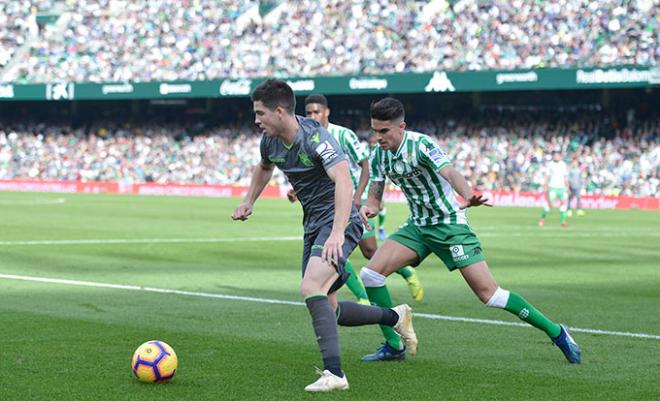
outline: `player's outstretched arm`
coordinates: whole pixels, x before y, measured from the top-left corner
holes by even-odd
[[[349,171],[348,163],[344,160],[334,165],[327,170],[327,174],[335,184],[335,210],[332,231],[326,242],[321,256],[324,261],[329,264],[343,256],[342,248],[344,241],[344,233],[346,225],[349,220],[352,204],[352,198],[353,186]]]
[[[253,174],[249,188],[243,202],[235,208],[231,216],[233,220],[240,220],[242,221],[247,220],[252,213],[253,204],[259,196],[272,177],[274,166],[273,164],[267,164],[260,162],[254,169]]]
[[[483,205],[488,206],[493,206],[486,203],[489,200],[480,195],[474,195],[471,188],[463,176],[451,166],[444,166],[439,172],[441,176],[449,182],[452,187],[464,200],[459,209],[464,209],[470,207],[474,207]]]

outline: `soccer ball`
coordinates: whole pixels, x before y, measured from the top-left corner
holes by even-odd
[[[153,339],[139,346],[133,355],[132,362],[132,369],[134,374],[139,381],[145,383],[164,383],[172,379],[176,371],[178,363],[177,357],[173,349],[167,343]]]

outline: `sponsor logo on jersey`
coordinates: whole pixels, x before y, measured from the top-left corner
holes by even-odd
[[[445,155],[444,154],[441,150],[437,148],[434,148],[430,150],[428,154],[432,161],[436,163],[440,163]]]
[[[329,141],[325,141],[315,148],[316,151],[324,162],[328,162],[337,157],[337,154],[335,150]]]
[[[271,163],[284,163],[286,162],[286,158],[282,157],[273,156],[269,156],[268,158]]]
[[[312,135],[311,140],[314,143],[320,143],[320,134],[317,132],[316,132]]]

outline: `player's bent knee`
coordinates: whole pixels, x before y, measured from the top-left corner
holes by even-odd
[[[365,258],[367,259],[371,259],[374,255],[376,251],[377,248],[370,247],[366,247],[362,249],[362,253]]]
[[[387,277],[367,267],[363,267],[360,273],[360,277],[364,283],[365,287],[383,287],[385,284],[386,278]]]
[[[301,284],[300,289],[301,295],[305,298],[311,295],[322,293],[322,289],[317,285],[314,284],[314,283],[303,280]]]
[[[481,299],[487,306],[491,307],[504,309],[509,300],[510,292],[501,288],[502,287],[498,287],[490,296],[482,298]]]

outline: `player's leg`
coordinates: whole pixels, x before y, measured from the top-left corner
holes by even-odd
[[[361,276],[371,302],[381,307],[392,307],[392,300],[388,289],[385,283],[386,279],[391,273],[411,264],[416,264],[427,255],[428,251],[415,235],[415,226],[409,223],[404,225],[379,248],[373,258],[369,261],[368,266],[362,269]],[[386,341],[383,347],[374,354],[365,356],[363,360],[371,361],[376,360],[403,359],[400,353],[405,352],[405,348],[396,332],[388,327],[380,326]],[[416,352],[417,340],[414,332],[408,334],[404,340],[409,351],[413,356]]]
[[[553,201],[552,197],[552,193],[550,190],[544,195],[546,195],[544,200],[543,201],[543,208],[542,212],[541,217],[538,223],[539,226],[544,226],[546,217],[547,217],[550,212],[551,206]]]
[[[459,269],[465,280],[473,291],[482,302],[488,306],[504,309],[533,326],[545,332],[562,350],[571,363],[579,363],[580,358],[578,345],[571,339],[572,345],[564,343],[558,344],[559,339],[571,338],[562,326],[553,322],[517,293],[499,288],[489,269],[482,251],[481,243],[476,235],[468,225],[454,224],[456,225],[439,225],[432,228],[422,228],[425,242],[434,253],[441,258],[450,271]]]
[[[343,378],[344,374],[341,368],[337,327],[334,309],[328,299],[328,293],[332,285],[340,276],[337,271],[326,263],[318,256],[311,256],[306,267],[301,285],[301,291],[312,319],[312,323],[323,359],[324,371],[328,371],[338,378]]]
[[[361,304],[369,305],[368,296],[359,276],[354,267],[348,259],[345,265],[345,269],[349,274],[345,284]]]
[[[577,215],[580,216],[584,216],[585,213],[584,212],[581,205],[581,189],[583,188],[577,188],[576,191],[575,198],[576,196],[576,201]]]
[[[565,189],[561,190],[558,190],[558,195],[557,195],[561,203],[560,204],[560,223],[563,227],[567,227],[567,217],[568,199],[567,194]]]
[[[422,285],[417,272],[412,266],[407,266],[395,272],[404,278],[408,286],[409,291],[413,299],[418,302],[422,301],[424,294],[424,289]]]
[[[381,202],[379,206],[378,221],[378,239],[382,241],[384,241],[387,237],[384,224],[387,216],[387,209],[386,209],[384,200],[381,200]]]
[[[407,266],[395,272],[401,276],[406,280],[410,292],[413,299],[418,302],[422,300],[424,295],[424,290],[416,270],[409,266]],[[359,245],[363,255],[368,260],[372,258],[378,248],[375,236],[375,220],[373,217],[369,222],[371,230],[364,233]]]
[[[522,320],[546,333],[551,339],[562,351],[569,362],[574,363],[581,363],[581,356],[579,346],[573,339],[565,326],[556,323],[549,319],[523,297],[513,291],[502,289],[496,283],[485,261],[481,261],[462,268],[460,270],[467,283],[482,302],[488,306],[503,309],[517,316]]]

